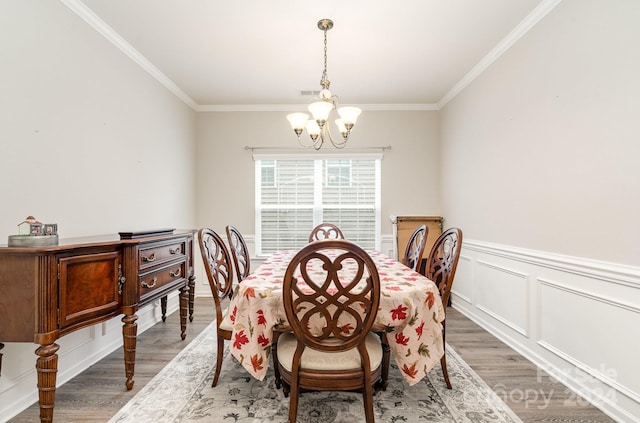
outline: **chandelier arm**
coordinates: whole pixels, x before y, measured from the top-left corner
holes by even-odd
[[[309,144],[305,143],[302,139],[302,137],[298,137],[299,144],[303,147],[307,148],[311,148],[312,147],[317,150],[319,150],[322,145],[324,141],[319,137],[315,140],[312,139],[310,143]]]
[[[330,136],[330,140],[333,146],[336,148],[340,149],[345,147],[347,142],[347,140],[344,140],[340,142],[336,142],[333,138],[330,131],[329,130]]]
[[[336,142],[334,139],[329,126],[328,123],[324,125],[327,127],[326,132],[327,130],[329,140],[334,147],[340,149],[340,148],[344,148],[346,145],[346,140],[341,142]]]

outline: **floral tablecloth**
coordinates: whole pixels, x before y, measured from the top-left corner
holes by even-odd
[[[375,325],[387,327],[387,335],[392,354],[407,383],[413,385],[420,381],[444,354],[441,323],[446,315],[436,285],[430,280],[397,261],[379,252],[369,252],[379,271],[381,286],[381,299]],[[262,380],[266,374],[271,352],[272,331],[274,326],[286,322],[282,299],[282,287],[283,277],[289,262],[297,251],[281,251],[272,255],[239,285],[229,305],[229,315],[233,328],[230,350],[231,354],[257,379]]]

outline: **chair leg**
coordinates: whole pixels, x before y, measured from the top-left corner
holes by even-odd
[[[297,419],[297,415],[298,403],[300,392],[300,388],[297,380],[297,376],[295,373],[292,377],[291,386],[290,398],[289,415],[289,423],[296,423]]]
[[[452,389],[452,386],[449,378],[446,361],[446,332],[445,328],[446,328],[445,324],[446,320],[442,322],[443,328],[442,339],[443,337],[443,356],[442,356],[440,361],[443,374],[445,381],[446,384],[448,389]]]
[[[212,387],[216,387],[221,371],[224,349],[224,338],[221,337],[219,332],[217,338],[217,346],[216,367],[215,372],[212,384]]]
[[[449,377],[447,369],[446,358],[446,352],[444,353],[440,361],[444,378],[448,389],[452,389],[452,386]]]
[[[277,355],[277,345],[280,334],[280,331],[274,331],[273,334],[272,346],[271,351],[273,359],[273,363],[275,383],[276,388],[279,389],[281,388],[282,384],[281,376],[279,371]]]
[[[382,332],[377,333],[381,340],[382,349],[383,353],[382,358],[382,364],[381,377],[379,383],[376,384],[376,391],[381,390],[385,392],[388,384],[388,378],[390,363],[390,349],[387,338],[386,333]]]
[[[363,389],[363,400],[365,411],[365,419],[366,423],[375,423],[375,419],[373,409],[373,391],[374,391],[370,378],[365,378],[365,385]]]

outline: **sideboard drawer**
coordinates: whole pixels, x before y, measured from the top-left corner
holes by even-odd
[[[155,269],[150,272],[139,275],[140,297],[141,303],[145,303],[146,298],[154,294],[159,294],[160,291],[170,290],[175,289],[175,284],[183,285],[188,275],[186,274],[187,270],[186,259],[178,262],[170,264],[159,269]]]
[[[184,258],[187,254],[187,238],[182,238],[180,239],[174,239],[161,242],[157,242],[142,246],[139,250],[138,261],[138,266],[140,270],[148,269],[153,266],[159,265],[166,262]]]

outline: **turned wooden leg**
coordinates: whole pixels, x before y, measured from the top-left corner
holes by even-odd
[[[58,355],[56,354],[60,346],[54,343],[53,344],[41,345],[35,352],[38,356],[36,364],[39,395],[40,413],[40,421],[43,423],[48,423],[52,422],[55,397],[57,369],[58,367]]]
[[[161,306],[162,320],[164,323],[166,320],[167,302],[167,296],[163,296],[165,297],[161,297],[160,302]]]
[[[282,383],[281,376],[279,370],[279,365],[277,355],[277,345],[279,337],[281,333],[278,331],[273,331],[273,335],[272,346],[271,351],[274,369],[275,385],[277,389],[281,389]]]
[[[135,369],[135,359],[137,335],[137,315],[134,314],[130,315],[126,315],[122,318],[123,326],[123,341],[125,368],[126,380],[125,384],[128,390],[131,390],[134,384],[133,378]]]
[[[0,343],[0,374],[1,376],[2,368],[2,359],[3,353],[2,355],[1,351],[4,347],[4,344],[2,343]]]
[[[193,320],[194,307],[195,289],[195,281],[196,277],[192,275],[192,276],[189,277],[189,283],[188,281],[189,289],[189,321],[192,322]]]
[[[181,334],[181,338],[183,341],[186,337],[187,318],[188,312],[189,293],[190,291],[188,286],[180,289],[179,300],[180,316]]]
[[[441,358],[441,364],[443,375],[446,385],[448,389],[452,389],[452,386],[449,378],[447,366],[446,361],[446,330],[445,322],[447,321],[443,321],[442,323],[443,333],[442,331],[443,343],[443,355]]]
[[[383,336],[383,340],[382,344],[383,354],[381,382],[381,390],[386,391],[388,384],[388,379],[390,363],[390,349],[389,344],[387,340],[386,333]]]

